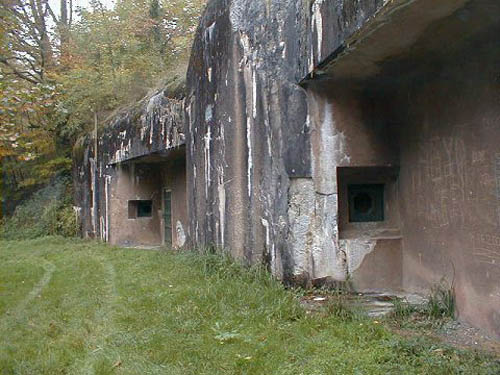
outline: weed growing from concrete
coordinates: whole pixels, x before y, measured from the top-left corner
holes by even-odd
[[[392,302],[394,306],[394,309],[391,315],[394,318],[399,320],[402,319],[406,319],[409,317],[418,310],[416,306],[409,304],[406,300],[398,298],[395,298]]]
[[[455,316],[455,306],[456,306],[454,293],[453,288],[447,287],[446,283],[443,279],[441,282],[433,287],[429,296],[428,301],[424,308],[425,313],[431,318],[436,319],[441,319],[448,318],[453,319]]]

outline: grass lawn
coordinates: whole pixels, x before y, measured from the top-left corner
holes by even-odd
[[[286,290],[265,273],[256,269],[246,270],[217,256],[200,256],[162,252],[118,249],[88,241],[47,238],[38,240],[17,242],[0,242],[0,374],[294,374],[475,374],[500,375],[499,363],[483,354],[455,350],[422,338],[402,338],[389,331],[384,325],[359,317],[340,318],[326,313],[308,314],[300,307],[293,293]]]

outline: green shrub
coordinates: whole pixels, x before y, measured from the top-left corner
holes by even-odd
[[[22,239],[31,239],[51,235],[60,235],[68,237],[72,237],[77,235],[77,220],[72,207],[72,201],[71,178],[68,176],[59,176],[48,185],[36,192],[28,199],[19,205],[12,216],[4,219],[0,226],[0,238],[9,240]]]
[[[61,235],[65,237],[76,237],[78,234],[78,222],[77,217],[74,210],[72,206],[66,206],[59,211],[58,221],[57,234]]]

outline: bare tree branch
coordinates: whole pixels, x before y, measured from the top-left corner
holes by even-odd
[[[50,6],[48,2],[46,2],[46,8],[52,19],[54,23],[54,24],[58,25],[60,24],[60,20],[58,19]]]

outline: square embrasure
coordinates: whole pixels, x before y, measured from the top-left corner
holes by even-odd
[[[384,221],[384,184],[353,184],[348,186],[349,222],[375,222]]]

